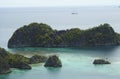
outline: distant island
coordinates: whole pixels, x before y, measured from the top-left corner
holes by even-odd
[[[10,48],[27,47],[73,47],[90,46],[107,46],[120,45],[120,34],[116,33],[110,25],[106,23],[86,30],[82,30],[78,28],[74,28],[65,30],[56,30],[52,29],[49,25],[42,23],[32,23],[28,25],[25,25],[22,27],[16,30],[12,36],[9,40],[8,43],[8,47]]]

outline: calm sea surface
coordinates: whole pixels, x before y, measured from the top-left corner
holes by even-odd
[[[8,49],[7,47],[7,43],[9,39],[15,30],[20,27],[26,24],[28,24],[32,22],[46,23],[50,25],[53,29],[68,29],[77,27],[81,29],[84,29],[91,28],[100,24],[107,23],[111,24],[111,25],[115,30],[116,32],[120,33],[120,9],[116,6],[106,6],[102,7],[55,7],[57,8],[52,7],[48,8],[49,7],[35,8],[0,8],[0,47],[4,47],[5,48],[12,53],[17,53],[22,54],[29,57],[33,55],[34,54],[51,55],[55,54],[59,56],[62,62],[63,66],[62,68],[47,68],[43,67],[44,63],[32,65],[32,70],[27,70],[29,71],[22,70],[12,69],[13,72],[9,74],[5,75],[0,75],[0,79],[119,79],[120,77],[120,46],[102,47],[91,47],[71,48],[24,48]],[[92,64],[92,63],[95,58],[108,58],[108,60],[113,64],[107,65],[102,65],[96,66]],[[73,13],[78,13],[76,14],[71,14]]]

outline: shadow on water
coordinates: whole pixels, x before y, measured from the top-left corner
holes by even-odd
[[[95,47],[72,47],[71,49],[79,50],[83,50],[96,51],[104,51],[109,52],[113,51],[119,47],[120,46],[97,46]]]
[[[48,73],[53,74],[59,74],[61,72],[61,68],[48,67],[46,67],[46,71],[47,69]]]
[[[85,51],[83,50],[92,51],[98,53],[109,53],[109,54],[113,52],[118,48],[120,47],[120,46],[98,46],[94,47],[80,47],[72,48],[70,49],[77,50],[82,50]]]
[[[53,51],[56,51],[59,50],[60,51],[61,50],[62,51],[61,49],[71,49],[71,50],[95,50],[95,51],[112,51],[119,47],[119,46],[95,46],[95,47],[62,47],[62,48],[44,48],[44,47],[24,47],[24,48],[8,48],[9,51],[26,51],[26,52],[30,52],[31,51],[32,52],[44,51],[45,49],[46,51],[50,51],[53,50]],[[60,50],[59,49],[60,49]]]
[[[105,58],[108,57],[108,58],[114,55],[116,49],[120,48],[120,46],[99,46],[95,47],[73,47],[59,48],[47,48],[37,47],[33,47],[19,48],[15,48],[9,49],[7,50],[13,53],[17,53],[25,55],[42,54],[45,55],[53,54],[57,54],[61,55],[65,54],[69,55],[70,54],[82,55],[86,56],[99,57]]]

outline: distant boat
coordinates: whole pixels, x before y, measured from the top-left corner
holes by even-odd
[[[77,13],[71,13],[74,15],[79,14]]]

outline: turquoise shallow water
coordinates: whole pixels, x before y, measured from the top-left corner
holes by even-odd
[[[120,78],[120,57],[119,51],[120,53],[120,47],[91,47],[93,48],[87,47],[83,47],[85,48],[25,48],[9,49],[7,49],[13,53],[16,53],[23,54],[27,56],[32,56],[34,54],[50,55],[55,54],[59,56],[62,62],[63,66],[62,68],[46,68],[42,65],[44,65],[44,63],[40,64],[36,64],[32,65],[32,70],[27,70],[29,71],[23,70],[12,69],[13,71],[12,73],[5,75],[0,75],[0,79],[74,79],[72,78],[79,79],[116,79]],[[95,58],[108,58],[109,62],[110,60],[112,64],[108,65],[102,65],[96,66],[98,65],[93,65],[92,63]]]

